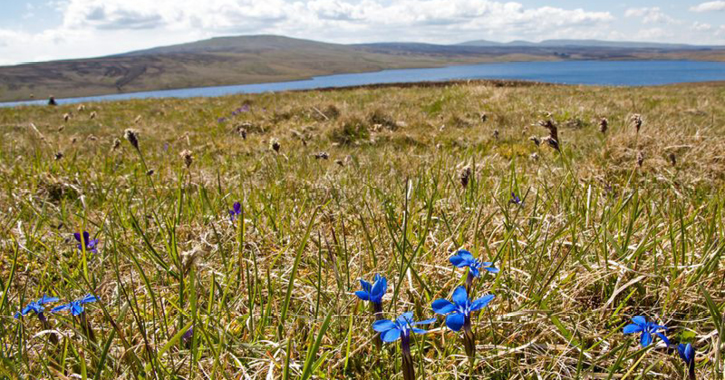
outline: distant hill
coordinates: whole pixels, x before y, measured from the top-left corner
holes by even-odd
[[[505,43],[495,42],[484,40],[479,40],[469,41],[458,44],[458,46],[482,46],[486,47],[495,46],[546,47],[597,47],[616,48],[639,49],[690,49],[697,50],[714,48],[710,46],[679,44],[640,42],[608,41],[596,40],[555,39],[557,40],[546,40],[539,42],[531,42],[518,40]]]
[[[181,88],[271,82],[297,80],[323,75],[376,71],[386,69],[427,67],[488,62],[547,60],[680,59],[725,60],[725,49],[714,47],[699,47],[683,45],[596,41],[554,40],[535,43],[520,41],[501,43],[486,41],[475,41],[454,45],[443,45],[419,43],[383,43],[344,45],[269,35],[222,37],[182,44],[155,48],[104,57],[46,62],[0,67],[0,102],[54,96],[58,98]]]

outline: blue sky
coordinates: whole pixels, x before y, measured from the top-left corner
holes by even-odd
[[[489,0],[140,0],[0,0],[0,65],[56,59],[98,56],[225,35],[276,34],[340,43],[399,41],[450,43],[479,39],[499,41],[524,40],[537,41],[554,38],[591,39],[667,42],[725,45],[725,0],[703,1],[657,1],[635,0],[607,2],[601,1]]]

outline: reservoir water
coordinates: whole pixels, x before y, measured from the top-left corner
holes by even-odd
[[[725,81],[725,62],[679,61],[583,61],[491,63],[443,67],[439,68],[386,70],[375,72],[321,76],[303,80],[283,82],[190,88],[117,94],[65,99],[58,99],[59,104],[144,98],[166,98],[209,97],[243,93],[256,93],[389,83],[473,79],[513,79],[565,84],[621,86],[640,86],[659,85],[688,82]],[[0,107],[34,104],[46,104],[48,100],[41,100],[0,103]]]

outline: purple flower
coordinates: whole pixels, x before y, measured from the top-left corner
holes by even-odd
[[[475,277],[480,277],[480,269],[483,269],[489,272],[494,273],[498,273],[499,269],[495,268],[491,262],[482,262],[474,257],[469,251],[463,250],[459,250],[456,255],[452,256],[449,260],[451,264],[458,268],[469,267],[469,274]]]
[[[636,316],[632,319],[633,323],[624,327],[623,332],[624,334],[641,333],[640,341],[641,347],[647,347],[653,340],[653,334],[659,337],[668,346],[670,345],[669,341],[664,334],[661,333],[660,330],[667,330],[667,327],[650,322],[648,322],[644,316]]]
[[[33,301],[26,305],[21,311],[16,313],[14,316],[17,319],[28,314],[28,313],[33,312],[37,315],[39,319],[44,320],[43,312],[45,310],[43,305],[49,303],[57,302],[59,299],[55,297],[49,297],[45,295],[36,301]]]
[[[226,118],[224,117],[220,117],[217,119],[218,123],[222,123],[226,121]]]
[[[82,235],[79,233],[74,233],[74,237],[79,244],[77,246],[78,250],[82,252],[85,247],[85,251],[90,252],[97,253],[97,248],[99,241],[98,239],[91,240],[88,231],[83,231]]]
[[[510,203],[519,205],[523,203],[522,202],[520,198],[513,192],[511,192],[511,198]]]
[[[73,301],[67,304],[61,305],[52,309],[51,312],[54,313],[61,311],[70,310],[73,316],[77,316],[83,314],[85,311],[83,305],[87,303],[96,302],[97,298],[91,294],[89,294],[78,300]]]
[[[382,340],[385,342],[394,342],[402,337],[405,342],[409,337],[411,332],[419,334],[424,334],[428,331],[414,327],[418,325],[434,323],[436,318],[417,322],[413,321],[413,312],[406,312],[399,316],[395,321],[389,320],[380,320],[373,323],[373,329],[377,332],[381,333]]]
[[[360,282],[363,290],[354,292],[358,298],[364,301],[369,301],[375,304],[380,304],[387,290],[387,279],[379,274],[375,274],[373,284],[370,283],[361,279]]]
[[[452,296],[452,302],[445,299],[438,299],[432,303],[433,311],[438,314],[447,315],[446,320],[446,324],[452,331],[459,331],[466,324],[470,325],[470,317],[472,312],[480,310],[484,308],[494,299],[494,295],[487,295],[474,301],[469,300],[465,287],[459,286],[454,292]]]
[[[240,202],[235,202],[233,205],[233,209],[228,211],[230,216],[230,221],[233,222],[236,220],[239,215],[241,215],[242,209],[241,211],[241,206]]]

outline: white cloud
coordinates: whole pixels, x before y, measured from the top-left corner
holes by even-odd
[[[705,2],[698,5],[690,8],[690,11],[697,12],[706,12],[721,11],[725,11],[725,1],[721,0],[715,1]]]
[[[694,30],[700,32],[704,32],[712,30],[712,25],[711,25],[707,23],[701,23],[697,21],[693,23],[692,28]]]
[[[653,7],[649,8],[645,7],[643,8],[630,8],[625,11],[625,17],[632,18],[636,18],[640,19],[644,24],[655,23],[676,24],[680,22],[666,14],[658,7]]]

